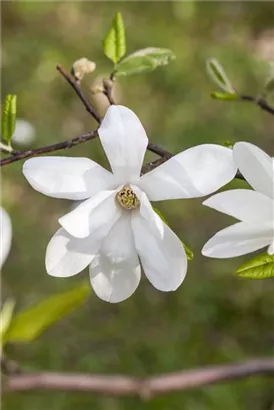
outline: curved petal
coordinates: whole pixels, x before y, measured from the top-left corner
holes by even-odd
[[[183,198],[193,198],[207,195],[215,191],[233,179],[236,173],[236,166],[233,160],[232,150],[225,147],[212,144],[204,144],[189,149],[178,154],[150,172],[142,176],[138,185],[146,192],[148,198],[152,201]]]
[[[266,153],[256,146],[250,143],[246,142],[239,142],[234,145],[233,150],[234,158],[237,165],[239,169],[245,178],[248,182],[255,190],[260,192],[274,199],[274,164],[273,159],[266,154]]]
[[[83,202],[70,212],[59,219],[60,225],[69,233],[73,236],[79,238],[84,238],[90,235],[104,224],[106,220],[111,221],[113,225],[122,213],[121,209],[117,204],[115,199],[116,191],[103,191],[95,196]]]
[[[134,182],[134,180],[139,178],[142,165],[148,141],[146,133],[138,117],[129,109],[125,107],[112,105],[109,108],[98,131],[100,139],[109,161],[113,172],[118,179],[121,179],[122,183]]]
[[[269,255],[273,255],[274,253],[274,238],[271,244],[270,244],[267,250],[267,251]]]
[[[23,174],[34,189],[48,196],[76,200],[80,200],[85,199],[93,195],[102,190],[110,189],[112,181],[113,175],[92,160],[85,158],[57,157],[39,157],[33,158],[26,161],[23,166]]]
[[[236,189],[223,192],[217,194],[204,201],[203,204],[218,211],[232,216],[242,221],[274,221],[274,204],[273,200],[257,191],[242,189]]]
[[[260,249],[268,245],[272,242],[274,234],[274,228],[272,223],[262,223],[240,222],[220,231],[211,238],[204,246],[202,250],[202,254],[209,257],[220,258],[230,258],[246,254]]]
[[[136,211],[132,212],[132,224],[135,246],[143,267],[145,274],[154,287],[162,291],[172,291],[177,289],[183,281],[185,277],[187,269],[187,260],[184,248],[180,240],[166,224],[161,219],[153,210],[144,193],[141,197],[139,193],[139,198],[141,202],[140,212]]]
[[[87,267],[97,252],[100,245],[97,241],[92,241],[92,238],[79,239],[72,236],[61,227],[52,238],[49,243],[46,252],[46,270],[49,275],[57,277],[69,277],[77,274]]]
[[[103,300],[114,303],[120,302],[130,297],[135,291],[140,281],[141,273],[140,265],[134,245],[130,219],[130,213],[125,213],[116,223],[103,243],[100,253],[94,259],[90,267],[90,278],[92,286],[97,296]]]
[[[10,218],[7,212],[1,207],[0,208],[0,232],[1,236],[0,259],[0,270],[4,263],[10,251],[12,238],[12,227]]]
[[[115,223],[115,219],[107,218],[87,237],[83,239],[76,238],[71,235],[64,229],[60,228],[52,238],[47,246],[46,255],[46,269],[49,275],[59,277],[66,277],[75,275],[84,269],[98,253],[99,249]]]

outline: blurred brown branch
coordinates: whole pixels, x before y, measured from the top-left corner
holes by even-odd
[[[258,98],[246,95],[240,95],[240,100],[244,101],[248,101],[254,103],[259,106],[262,110],[264,110],[273,115],[274,115],[274,108],[270,106],[266,100],[262,98]]]
[[[120,396],[139,396],[143,398],[149,398],[153,396],[167,394],[176,391],[180,391],[195,388],[202,387],[209,384],[222,382],[257,375],[274,375],[274,362],[272,358],[260,358],[262,359],[252,360],[242,363],[217,366],[212,366],[190,370],[187,370],[155,376],[144,379],[139,379],[131,376],[66,373],[43,372],[39,373],[25,373],[8,376],[4,381],[4,391],[8,392],[37,390],[75,391],[90,392],[100,394]]]

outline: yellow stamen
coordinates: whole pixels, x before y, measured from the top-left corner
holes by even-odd
[[[137,208],[140,204],[140,202],[137,196],[131,188],[130,186],[126,185],[116,194],[116,199],[119,204],[124,208],[129,210]]]

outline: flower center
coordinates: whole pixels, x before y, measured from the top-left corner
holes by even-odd
[[[140,202],[137,196],[131,188],[130,186],[126,185],[116,194],[116,199],[119,204],[124,208],[129,210],[137,208],[139,206]]]

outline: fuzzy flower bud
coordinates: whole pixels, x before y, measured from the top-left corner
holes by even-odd
[[[73,65],[71,69],[71,73],[77,80],[81,81],[84,77],[85,75],[94,71],[95,71],[96,67],[96,63],[89,60],[86,58],[81,58],[73,63]]]

